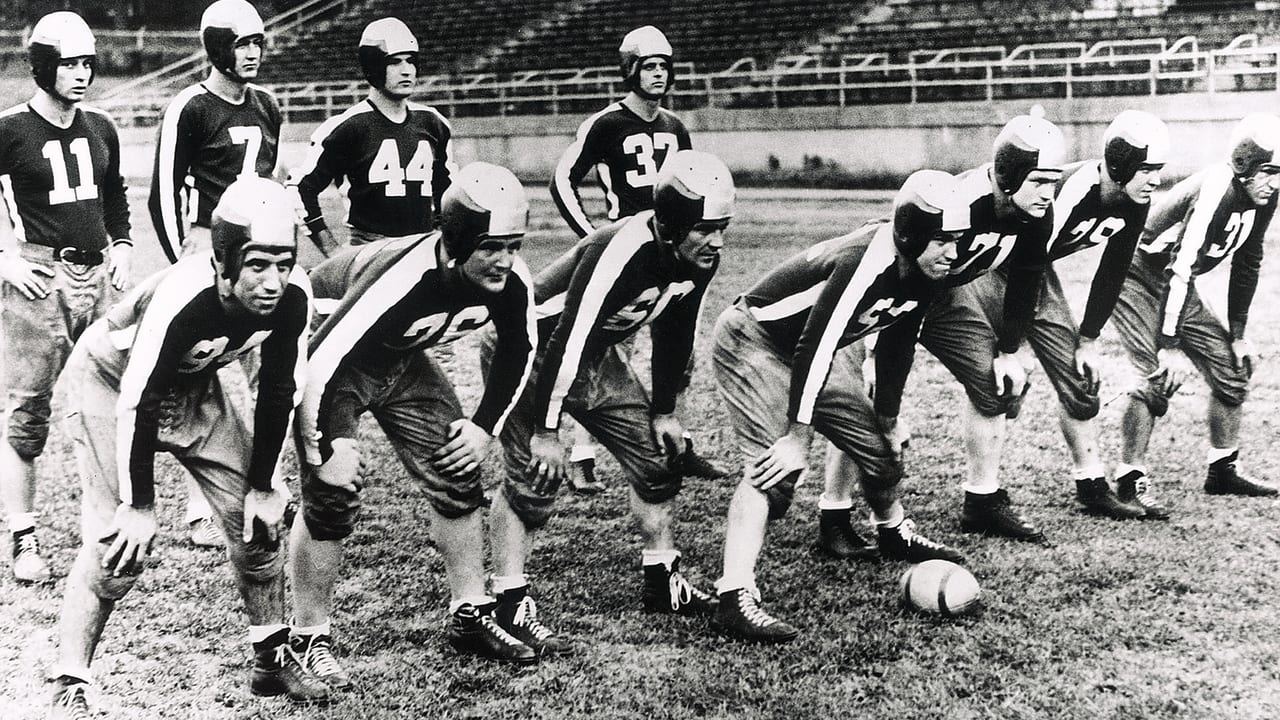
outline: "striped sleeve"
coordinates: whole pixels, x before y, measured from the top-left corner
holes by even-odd
[[[1193,204],[1181,233],[1180,241],[1169,268],[1170,276],[1161,323],[1160,347],[1172,347],[1176,342],[1196,260],[1208,241],[1209,227],[1220,205],[1230,189],[1231,176],[1229,172],[1214,172],[1207,175]]]
[[[441,202],[442,196],[451,184],[453,176],[458,172],[458,167],[454,159],[454,151],[452,137],[452,128],[449,122],[436,108],[422,105],[422,109],[432,114],[441,126],[443,138],[440,149],[435,155],[433,162],[432,193],[432,202],[435,221],[434,225],[439,227]]]
[[[288,187],[296,188],[305,212],[305,223],[312,238],[327,228],[318,197],[322,191],[335,182],[341,182],[343,165],[342,152],[346,145],[342,143],[338,130],[346,120],[363,111],[363,103],[323,122],[312,134],[306,155],[302,163],[291,171],[287,183]]]
[[[193,85],[180,92],[170,103],[161,119],[148,206],[157,237],[165,256],[173,263],[180,257],[185,231],[183,220],[183,191],[194,150],[193,143],[200,140],[192,135],[192,120],[186,112],[191,99],[204,92],[200,85]]]
[[[306,381],[306,360],[311,308],[311,291],[304,272],[298,268],[291,276],[290,284],[276,312],[282,321],[261,345],[261,366],[258,379],[258,391],[254,409],[253,444],[247,475],[249,487],[268,492],[272,486],[272,476],[296,405]]]
[[[503,294],[503,307],[497,308],[492,314],[497,334],[497,342],[490,370],[485,380],[485,389],[473,417],[473,422],[493,436],[498,436],[519,399],[531,374],[537,333],[537,328],[532,275],[523,261],[517,257]]]
[[[580,238],[587,235],[595,228],[583,207],[578,188],[582,180],[599,159],[592,143],[592,132],[598,120],[613,108],[612,105],[587,119],[579,127],[574,140],[561,157],[555,169],[550,189],[552,197],[564,220]],[[602,183],[608,183],[604,176],[607,172],[603,165],[599,169]],[[609,206],[616,207],[616,202]]]

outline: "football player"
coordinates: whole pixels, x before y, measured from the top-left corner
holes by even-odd
[[[501,604],[485,588],[482,465],[489,440],[500,431],[530,373],[536,336],[532,275],[518,255],[529,210],[522,185],[508,169],[474,162],[459,172],[441,199],[441,230],[415,238],[350,248],[321,263],[311,272],[318,299],[329,298],[338,305],[311,341],[308,382],[295,436],[303,440],[302,521],[292,528],[295,646],[307,668],[339,690],[351,689],[353,682],[331,652],[331,619],[334,587],[342,560],[342,540],[351,533],[360,509],[357,434],[360,416],[368,411],[378,420],[409,475],[423,486],[429,499],[431,534],[443,557],[451,593],[449,641],[458,651],[503,661],[530,662],[559,648],[540,640],[544,635],[531,597]],[[449,343],[491,322],[496,330],[497,348],[478,407],[470,417],[464,415],[447,372],[423,349]]]
[[[490,521],[495,569],[493,588],[501,604],[528,596],[526,565],[534,534],[549,521],[557,491],[566,474],[566,458],[558,437],[561,413],[566,411],[615,455],[631,485],[630,502],[644,541],[642,607],[649,612],[704,615],[713,609],[714,598],[690,584],[680,572],[673,525],[673,506],[684,476],[673,464],[683,445],[683,426],[676,412],[681,377],[689,363],[703,294],[719,265],[725,230],[733,214],[734,187],[729,171],[717,157],[687,149],[672,156],[654,187],[654,207],[596,230],[534,278],[538,304],[539,351],[533,378],[500,434],[507,475],[493,502]],[[652,397],[646,391],[627,362],[609,349],[647,325],[652,331]],[[496,359],[487,334],[481,357]]]
[[[30,100],[0,113],[0,306],[0,324],[3,328],[4,442],[0,442],[0,500],[12,538],[13,575],[22,582],[45,582],[51,577],[48,565],[40,553],[35,530],[36,461],[46,445],[54,384],[80,334],[110,306],[113,290],[123,289],[128,278],[132,246],[125,188],[120,171],[120,146],[116,128],[105,112],[80,104],[95,76],[95,38],[86,23],[73,12],[56,12],[42,17],[31,30],[27,50],[37,90]]]
[[[162,249],[170,262],[176,262],[181,255],[208,250],[211,214],[225,189],[238,177],[250,175],[271,177],[276,166],[281,114],[272,92],[250,82],[258,75],[263,57],[264,25],[255,8],[244,0],[216,0],[201,14],[200,37],[211,66],[207,79],[181,90],[168,105],[160,121],[149,201],[150,216]],[[198,546],[217,547],[224,543],[206,499],[200,494],[194,480],[187,477],[188,504],[186,517],[191,541]]]
[[[1043,543],[1044,535],[1013,508],[1007,492],[999,486],[998,469],[1007,416],[1015,416],[1029,383],[1023,361],[1015,355],[1033,320],[1038,292],[1048,264],[1048,248],[1053,226],[1052,196],[1065,166],[1065,142],[1060,130],[1042,117],[1023,116],[1014,117],[1001,129],[993,145],[993,162],[959,174],[958,179],[970,211],[970,226],[958,245],[958,254],[949,271],[948,288],[914,321],[894,324],[880,333],[875,352],[888,347],[907,361],[890,365],[877,364],[874,400],[878,414],[896,423],[912,354],[909,350],[918,340],[962,383],[970,401],[964,424],[969,459],[961,524],[963,530]],[[992,328],[971,285],[974,279],[999,268],[1008,278],[1000,303],[1002,323]],[[853,467],[846,467],[828,475],[825,497],[849,503]]]
[[[1246,335],[1250,308],[1257,284],[1266,231],[1275,213],[1280,182],[1280,118],[1270,114],[1252,114],[1242,119],[1231,134],[1228,158],[1183,180],[1152,206],[1137,254],[1126,277],[1115,312],[1115,323],[1133,364],[1144,379],[1128,395],[1122,423],[1122,464],[1115,470],[1122,490],[1132,486],[1139,497],[1150,493],[1145,454],[1156,419],[1167,412],[1168,400],[1183,378],[1172,356],[1180,349],[1209,384],[1208,420],[1210,445],[1204,491],[1214,495],[1275,496],[1278,490],[1246,476],[1239,467],[1239,436],[1242,410],[1257,357]],[[1229,262],[1229,282],[1224,303],[1197,287],[1196,279]]]
[[[628,94],[590,117],[579,126],[573,143],[565,151],[557,165],[550,188],[552,197],[565,221],[580,238],[596,229],[581,201],[579,187],[593,167],[606,200],[606,223],[653,208],[653,185],[668,156],[678,150],[691,148],[690,135],[679,117],[660,105],[675,85],[672,47],[663,33],[653,26],[644,26],[627,33],[619,46],[621,74]],[[589,435],[577,428],[570,459],[582,478],[581,483],[574,474],[568,477],[571,489],[582,494],[595,494],[605,488],[594,476],[595,450]],[[685,438],[686,449],[682,461],[685,474],[714,479],[728,474],[694,452],[691,438]]]
[[[291,173],[289,184],[296,187],[304,207],[311,239],[327,257],[339,247],[323,216],[317,196],[331,184],[346,185],[351,245],[396,237],[418,237],[432,230],[443,192],[449,187],[453,166],[450,124],[435,108],[408,100],[415,89],[420,45],[408,27],[395,17],[372,21],[362,32],[358,48],[359,65],[370,87],[367,98],[320,125],[313,134],[305,162]]]
[[[1108,483],[1093,419],[1099,412],[1100,358],[1096,340],[1116,305],[1169,150],[1168,132],[1163,122],[1148,113],[1131,110],[1120,113],[1103,133],[1103,157],[1067,166],[1053,205],[1054,227],[1049,252],[1051,262],[1099,245],[1105,245],[1094,269],[1083,316],[1078,329],[1057,274],[1051,266],[1046,272],[1034,318],[1027,332],[1027,342],[1036,355],[1059,399],[1059,421],[1072,456],[1077,500],[1089,514],[1116,519],[1167,518],[1167,514],[1147,491],[1128,481],[1120,487],[1120,498]],[[1001,325],[1007,274],[1000,269],[976,279],[972,287],[992,328]]]
[[[290,647],[288,626],[284,623],[281,527],[287,498],[272,482],[272,473],[305,379],[311,292],[304,272],[295,272],[296,248],[291,194],[282,186],[264,178],[245,176],[228,187],[211,215],[211,253],[196,253],[146,279],[84,332],[68,363],[69,428],[81,473],[83,543],[67,583],[59,625],[59,654],[52,717],[86,717],[85,692],[91,680],[90,663],[112,610],[134,585],[145,566],[156,532],[155,453],[167,450],[195,477],[225,532],[235,578],[247,610],[254,660],[249,687],[255,695],[287,695],[296,702],[327,702],[328,686],[303,671]],[[216,370],[258,346],[263,358],[251,430],[233,406]]]
[[[955,177],[926,169],[910,176],[894,199],[892,220],[868,224],[849,234],[816,245],[779,264],[721,314],[716,326],[713,359],[717,382],[744,455],[744,474],[730,502],[726,529],[723,574],[717,585],[719,605],[710,625],[715,632],[759,642],[786,642],[796,637],[799,630],[760,608],[755,569],[769,521],[780,519],[788,509],[800,476],[805,472],[814,429],[821,433],[854,465],[878,529],[878,546],[883,556],[915,562],[937,558],[960,561],[960,554],[915,532],[897,496],[902,472],[894,425],[880,422],[860,376],[858,344],[865,335],[921,313],[944,286],[970,213]],[[879,364],[900,362],[904,359],[883,351],[875,357]]]

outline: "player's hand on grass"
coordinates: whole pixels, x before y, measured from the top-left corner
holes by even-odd
[[[793,424],[788,433],[779,438],[763,453],[755,458],[747,468],[747,479],[753,486],[762,491],[767,490],[785,479],[794,478],[798,481],[808,468],[808,453],[813,431],[810,425]]]
[[[434,469],[445,477],[457,477],[476,470],[485,457],[485,452],[491,436],[468,418],[460,418],[449,424],[449,440],[431,456],[430,461]]]
[[[535,490],[543,495],[554,492],[567,475],[565,451],[559,440],[558,433],[554,431],[541,430],[534,433],[530,441],[531,458],[525,472],[533,481]]]
[[[323,483],[354,493],[358,492],[359,488],[355,482],[360,472],[363,463],[360,450],[356,440],[348,438],[338,438],[332,441],[332,454],[328,460],[314,469],[316,475]]]
[[[654,438],[662,452],[665,459],[669,462],[677,458],[685,449],[684,428],[678,417],[673,413],[671,414],[658,414],[653,416],[651,423]]]
[[[1244,338],[1240,338],[1232,341],[1231,347],[1234,358],[1234,365],[1235,369],[1244,371],[1247,377],[1251,377],[1254,371],[1256,354],[1250,341]]]
[[[45,278],[51,278],[55,275],[52,269],[41,264],[30,262],[20,256],[17,250],[7,250],[0,252],[0,280],[11,285],[29,300],[33,300],[47,297],[49,290]]]
[[[264,491],[250,488],[244,499],[244,516],[242,540],[246,543],[253,543],[274,550],[280,545],[279,531],[288,503],[288,497],[283,493],[275,489]]]
[[[1166,398],[1172,398],[1188,376],[1188,372],[1185,368],[1186,360],[1179,356],[1178,350],[1162,348],[1157,351],[1157,369],[1147,376],[1147,380],[1151,388]]]
[[[1090,395],[1095,395],[1100,391],[1101,380],[1100,376],[1101,356],[1096,339],[1092,339],[1081,337],[1075,356],[1077,373],[1085,380],[1086,386]]]
[[[123,503],[117,507],[111,526],[100,542],[109,543],[102,559],[102,567],[111,572],[112,576],[135,575],[141,572],[144,560],[150,552],[157,528],[154,507],[136,507]]]
[[[117,290],[123,290],[128,282],[133,248],[132,244],[125,241],[111,245],[108,252],[108,269],[112,286]]]
[[[891,417],[877,414],[877,420],[882,434],[901,463],[905,460],[905,453],[911,438],[911,432],[906,422],[901,420],[897,417]]]

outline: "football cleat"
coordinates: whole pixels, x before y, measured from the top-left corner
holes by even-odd
[[[250,679],[250,690],[253,695],[271,697],[285,695],[293,702],[299,704],[327,704],[335,699],[326,683],[308,672],[303,666],[301,660],[291,647],[287,630],[283,630],[261,643],[255,643],[255,660]]]
[[[86,720],[93,717],[88,707],[87,696],[88,685],[83,682],[72,682],[74,683],[60,685],[53,694],[48,715],[48,720]]]
[[[331,637],[322,633],[315,635],[295,635],[290,638],[291,647],[299,658],[302,668],[308,673],[322,681],[333,691],[346,692],[354,690],[356,686],[348,674],[333,654]]]
[[[1242,474],[1238,466],[1238,450],[1227,457],[1210,464],[1204,485],[1205,492],[1212,495],[1234,495],[1260,497],[1275,496],[1278,492],[1276,488],[1261,483]]]
[[[41,554],[37,537],[34,528],[29,528],[12,534],[12,571],[15,579],[23,583],[47,583],[51,577],[51,572],[47,563]]]
[[[560,655],[572,654],[573,648],[569,642],[559,637],[538,619],[537,607],[526,586],[499,593],[494,616],[499,626],[520,641],[534,650],[539,658]]]
[[[204,548],[220,548],[225,547],[226,542],[222,531],[210,517],[204,517],[191,522],[189,536],[193,545]]]
[[[529,664],[538,661],[538,653],[500,626],[493,615],[497,604],[479,608],[470,604],[464,604],[452,614],[446,634],[447,641],[459,653],[474,655],[497,661]]]
[[[815,547],[822,553],[833,558],[843,560],[874,560],[878,558],[877,546],[860,536],[852,526],[851,509],[825,509],[820,511],[819,537]]]
[[[932,540],[916,532],[914,520],[905,519],[896,527],[886,527],[882,526],[877,528],[877,542],[880,554],[884,558],[917,563],[933,559],[941,559],[956,563],[962,563],[964,559],[962,554],[946,545]]]
[[[962,512],[961,527],[964,531],[990,536],[1001,536],[1023,541],[1043,544],[1047,542],[1043,533],[1014,509],[1007,493],[1004,489],[999,489],[995,493],[985,494],[966,493]]]
[[[1145,473],[1139,470],[1133,470],[1116,479],[1117,489],[1117,495],[1122,501],[1139,506],[1144,510],[1144,519],[1166,520],[1170,518],[1170,513],[1153,495],[1150,491],[1150,482]]]
[[[728,591],[720,594],[717,608],[709,623],[711,629],[721,635],[754,642],[767,643],[781,643],[790,641],[797,637],[799,632],[795,627],[771,615],[759,606],[758,599],[752,591],[744,588]]]
[[[597,495],[607,490],[605,484],[598,479],[594,471],[595,465],[594,457],[571,462],[577,472],[570,472],[568,476],[568,483],[572,492],[581,495]]]
[[[679,556],[672,563],[670,569],[660,563],[643,565],[644,585],[642,593],[642,605],[645,612],[696,616],[711,614],[715,609],[717,602],[716,598],[692,585],[679,571]]]
[[[1146,514],[1144,508],[1134,503],[1126,502],[1117,497],[1104,477],[1076,479],[1076,499],[1088,514],[1120,520],[1143,518]]]

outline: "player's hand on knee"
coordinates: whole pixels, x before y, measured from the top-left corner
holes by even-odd
[[[747,468],[747,480],[758,489],[764,491],[789,478],[799,479],[807,470],[809,445],[812,438],[812,427],[795,424],[788,433],[779,438],[763,453],[755,458]]]
[[[1009,397],[1023,394],[1029,385],[1029,372],[1017,355],[997,352],[993,358],[992,367],[996,382],[997,394],[1003,397]]]
[[[16,250],[8,250],[0,252],[0,280],[10,284],[29,300],[33,300],[46,297],[49,292],[48,285],[42,277],[51,278],[55,275],[53,270],[41,264],[29,262],[20,256]]]
[[[123,290],[128,282],[133,247],[130,242],[120,242],[112,245],[109,250],[108,259],[108,269],[112,286],[117,290]]]
[[[1167,399],[1171,399],[1181,386],[1189,374],[1185,367],[1185,359],[1180,357],[1176,349],[1161,349],[1157,353],[1157,369],[1145,378],[1152,390]]]
[[[1235,369],[1244,371],[1248,378],[1253,374],[1256,354],[1251,342],[1243,337],[1232,341],[1231,347],[1234,358],[1234,365]]]
[[[675,413],[654,415],[651,422],[654,438],[668,463],[678,457],[685,449],[684,427]]]
[[[863,386],[868,397],[874,400],[875,396],[876,382],[876,365],[874,352],[868,351],[861,365],[861,371],[863,379]]]
[[[358,492],[359,488],[354,481],[359,475],[362,462],[361,454],[357,441],[349,438],[338,438],[332,441],[332,454],[327,461],[314,469],[316,476],[324,483],[353,493]]]
[[[542,430],[533,434],[530,441],[531,458],[526,468],[526,474],[532,481],[535,491],[542,494],[554,492],[567,475],[565,451],[559,440],[558,432]]]
[[[1098,349],[1096,339],[1089,339],[1081,337],[1080,342],[1075,354],[1076,366],[1077,373],[1084,379],[1086,388],[1089,395],[1097,395],[1100,389],[1101,381],[1100,373],[1101,361],[1101,355]]]
[[[153,507],[136,507],[123,503],[117,507],[111,526],[100,542],[109,543],[102,559],[102,568],[110,571],[113,576],[136,575],[141,572],[145,560],[150,551],[156,533],[157,525]]]
[[[900,463],[905,461],[905,454],[911,438],[911,431],[906,422],[897,417],[890,417],[882,415],[877,415],[877,419],[881,433],[890,446]]]
[[[460,476],[473,471],[483,462],[491,436],[468,418],[460,418],[450,423],[448,441],[429,458],[433,468],[442,475],[448,477]]]
[[[242,540],[247,544],[251,543],[273,551],[279,546],[279,530],[286,510],[288,498],[276,489],[265,491],[250,488],[244,499],[243,526]]]

